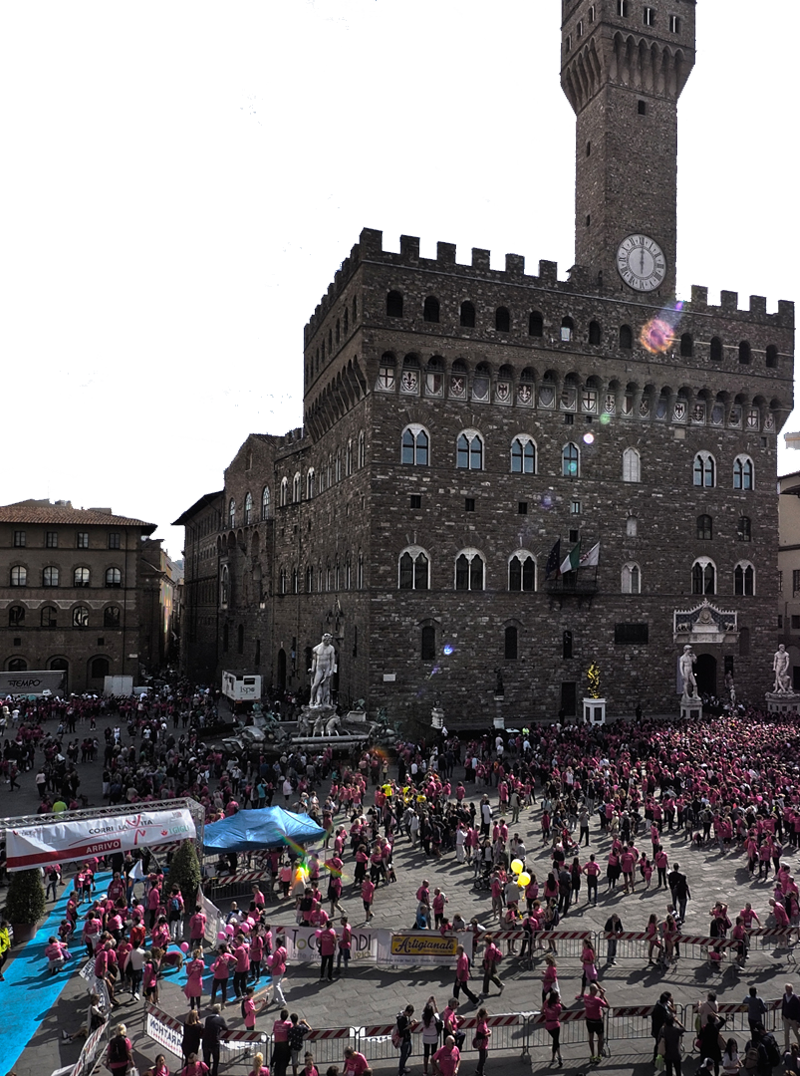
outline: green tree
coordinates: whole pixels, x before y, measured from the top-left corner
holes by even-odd
[[[170,863],[168,880],[171,885],[177,884],[181,890],[187,910],[193,912],[201,876],[201,870],[194,841],[190,839],[182,841],[174,854]]]
[[[13,924],[35,924],[46,915],[46,900],[40,869],[31,869],[12,873],[6,899],[6,918]]]

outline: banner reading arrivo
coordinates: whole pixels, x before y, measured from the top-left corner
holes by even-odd
[[[122,852],[149,845],[163,844],[196,837],[196,827],[189,809],[182,808],[171,811],[142,811],[113,817],[84,819],[6,830],[7,870],[13,871]]]

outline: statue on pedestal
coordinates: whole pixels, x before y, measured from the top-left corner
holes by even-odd
[[[773,670],[775,674],[773,693],[778,694],[790,694],[789,671],[789,667],[790,657],[783,644],[779,644],[779,649],[775,652],[773,660]]]
[[[331,680],[336,668],[336,651],[331,642],[332,638],[331,634],[326,632],[322,637],[322,641],[313,648],[312,655],[312,665],[309,671],[312,677],[310,700],[311,708],[331,705],[330,690]]]
[[[694,672],[694,666],[696,662],[696,657],[693,652],[691,646],[687,644],[683,647],[683,652],[679,660],[679,668],[682,681],[683,699],[698,699],[697,684]]]

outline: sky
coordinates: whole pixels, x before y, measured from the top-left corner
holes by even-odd
[[[0,504],[32,497],[71,500],[76,507],[111,506],[115,512],[155,523],[172,557],[181,556],[183,530],[169,524],[205,492],[222,488],[224,470],[249,432],[281,434],[302,423],[302,329],[364,226],[383,230],[385,249],[398,250],[400,234],[420,236],[422,256],[435,256],[437,240],[457,243],[457,260],[469,262],[472,246],[491,249],[493,267],[503,268],[506,251],[524,255],[530,272],[541,258],[557,261],[563,279],[574,255],[574,116],[559,86],[561,0],[325,0],[70,2],[10,0],[0,7],[0,132],[4,153],[0,215],[0,350],[4,465],[0,471]],[[770,313],[781,299],[800,299],[796,203],[797,57],[800,6],[793,0],[697,0],[697,62],[679,104],[678,297],[688,298],[692,284],[708,286],[710,304],[725,290],[766,296]],[[800,469],[800,454],[781,451],[779,470]],[[794,413],[783,432],[800,426]]]

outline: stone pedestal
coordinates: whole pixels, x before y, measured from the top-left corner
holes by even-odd
[[[606,722],[606,702],[605,698],[595,698],[583,697],[583,723],[591,725],[604,725]]]
[[[800,694],[791,691],[786,693],[772,692],[767,692],[765,696],[768,713],[786,713],[795,711],[800,712]]]
[[[699,720],[702,716],[702,700],[697,696],[690,696],[685,693],[681,696],[680,707],[680,715],[681,719],[694,720]]]

